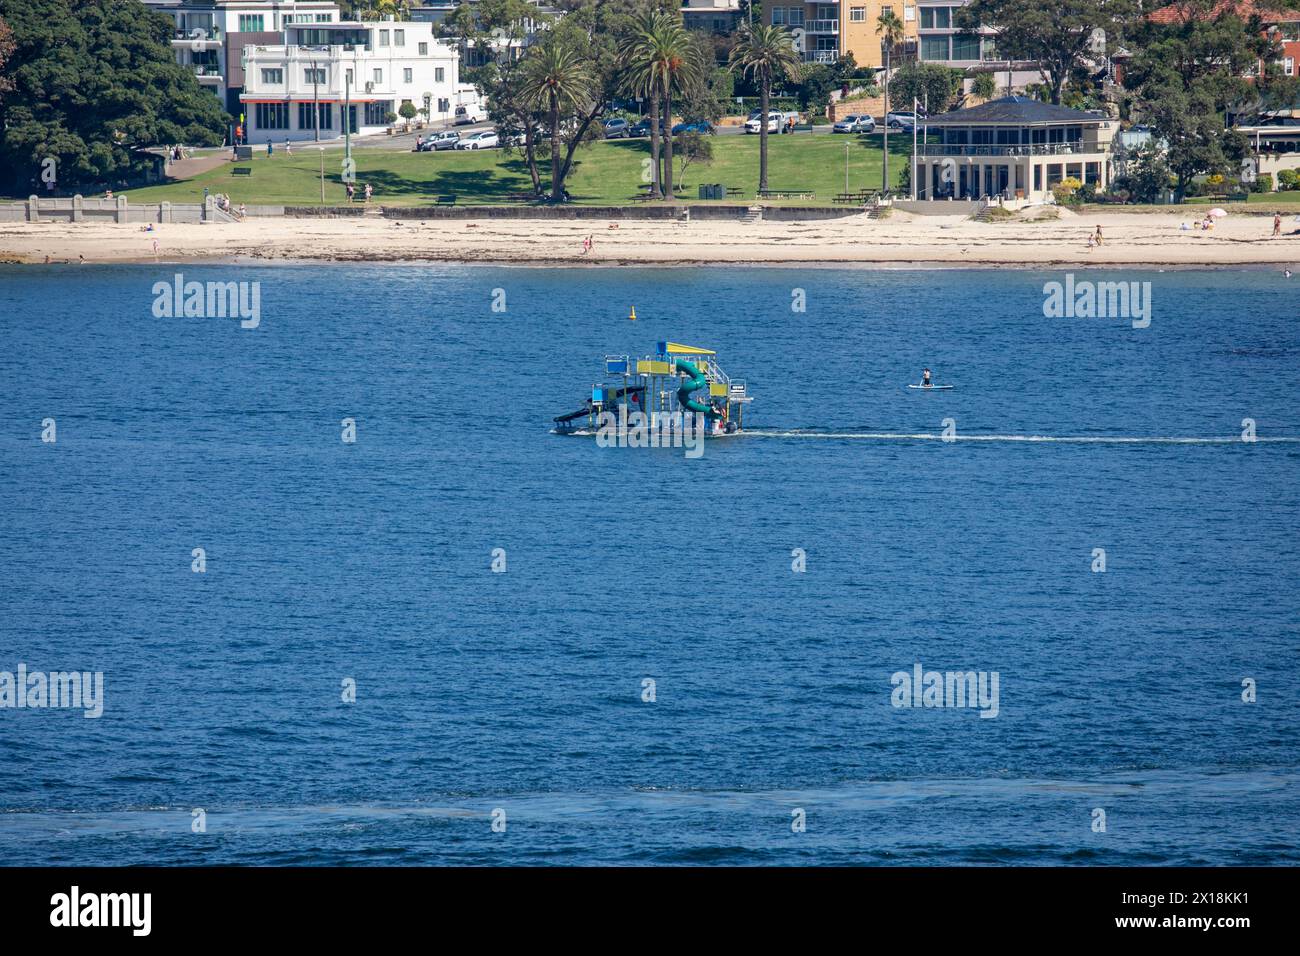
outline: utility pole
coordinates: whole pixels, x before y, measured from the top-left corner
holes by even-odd
[[[844,191],[846,195],[849,193],[849,148],[850,144],[847,140],[845,143],[845,186]]]
[[[348,176],[354,176],[350,146],[351,120],[350,91],[351,77],[350,73],[345,72],[345,100],[343,116],[345,139],[344,174],[346,183]]]
[[[319,117],[319,88],[317,68],[317,61],[311,61],[313,88],[313,119],[314,139],[318,144],[320,140]]]
[[[320,157],[320,186],[321,200],[322,206],[325,202],[325,182],[324,159],[324,146],[318,146]]]
[[[918,170],[917,163],[917,137],[920,117],[917,116],[919,105],[917,98],[913,96],[913,134],[912,167],[910,180],[911,190],[911,197],[914,201],[918,198],[917,175]]]

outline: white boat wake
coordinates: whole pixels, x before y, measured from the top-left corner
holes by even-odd
[[[1216,445],[1251,444],[1238,437],[1115,436],[1070,436],[991,434],[957,434],[946,436],[940,433],[844,432],[808,430],[781,430],[759,429],[742,431],[741,436],[763,438],[895,441],[1018,442],[1101,444],[1171,444]],[[1253,443],[1300,443],[1300,436],[1257,436]]]

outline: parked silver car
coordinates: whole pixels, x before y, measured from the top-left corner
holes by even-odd
[[[874,118],[865,114],[851,114],[833,124],[832,133],[859,134],[875,132],[876,124]]]

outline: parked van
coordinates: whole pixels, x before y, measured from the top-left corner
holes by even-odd
[[[485,120],[486,116],[481,107],[475,103],[471,105],[458,105],[455,110],[454,117],[454,125],[466,125],[481,122]]]

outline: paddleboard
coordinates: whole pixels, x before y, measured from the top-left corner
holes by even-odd
[[[919,384],[910,384],[906,386],[912,389],[918,389],[930,391],[939,390],[948,390],[955,389],[956,386],[952,385],[935,385],[927,386]]]

